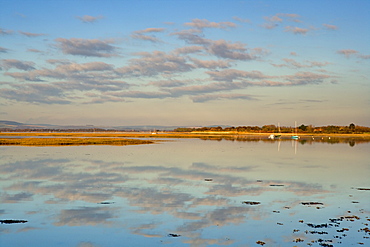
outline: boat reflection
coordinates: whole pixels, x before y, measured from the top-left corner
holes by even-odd
[[[295,141],[303,145],[306,144],[311,144],[316,142],[319,143],[338,144],[342,144],[344,143],[349,145],[352,147],[357,144],[370,143],[370,138],[360,137],[342,137],[320,136],[300,136],[300,139],[293,139]],[[198,139],[205,140],[223,141],[222,140],[228,141],[251,142],[275,142],[288,141],[292,141],[291,137],[285,136],[281,136],[278,138],[270,138],[270,136],[249,136],[237,135],[233,136],[203,136]]]

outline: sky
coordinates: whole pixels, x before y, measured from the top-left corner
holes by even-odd
[[[277,124],[284,126],[293,126],[295,121],[299,124],[319,126],[335,124],[347,126],[351,123],[370,127],[370,14],[370,0],[317,0],[303,1],[287,0],[275,1],[193,0],[183,1],[155,0],[122,1],[114,0],[11,0],[0,0],[0,120],[8,120],[31,124],[118,126],[145,125],[188,126],[229,125],[233,126]]]

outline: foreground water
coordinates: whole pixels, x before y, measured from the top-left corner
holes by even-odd
[[[307,246],[369,246],[370,188],[369,176],[370,172],[370,143],[363,143],[356,145],[319,143],[301,144],[295,141],[221,141],[176,139],[157,144],[133,146],[24,147],[0,147],[0,221],[0,246],[77,246],[81,247],[104,246]]]

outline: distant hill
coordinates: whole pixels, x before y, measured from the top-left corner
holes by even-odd
[[[135,126],[101,126],[87,125],[83,126],[83,125],[79,126],[67,125],[61,125],[39,124],[26,124],[13,121],[0,120],[0,129],[10,129],[15,130],[20,129],[18,130],[25,129],[63,129],[67,130],[74,129],[79,129],[83,130],[90,129],[99,129],[110,130],[127,131],[131,131],[135,130],[140,131],[146,131],[165,130],[165,131],[174,130],[180,126],[161,126],[157,125]]]
[[[0,120],[0,128],[17,128],[15,127],[21,126],[24,124],[13,121],[6,121]]]
[[[42,124],[41,125],[35,124],[26,124],[13,121],[1,120],[0,121],[0,129],[8,128],[9,129],[25,129],[36,128],[36,129],[40,128],[41,129],[46,128],[50,128],[54,125]]]
[[[7,126],[18,126],[23,124],[21,123],[20,123],[13,121],[4,121],[0,120],[0,127]]]
[[[274,125],[265,125],[261,127],[255,126],[239,126],[235,127],[227,125],[220,125],[198,126],[199,127],[191,126],[166,126],[154,125],[120,126],[105,126],[83,125],[80,126],[76,125],[61,125],[39,124],[27,124],[16,122],[17,121],[0,120],[0,131],[29,131],[34,130],[38,131],[77,132],[88,132],[111,131],[147,131],[151,132],[156,131],[190,131],[195,128],[199,131],[232,131],[258,133],[277,133],[278,131],[282,133],[293,133],[294,128],[290,126],[280,126],[279,129]],[[321,133],[352,134],[370,133],[370,127],[361,126],[353,124],[346,126],[337,126],[331,125],[318,127],[308,126],[302,124],[302,125],[297,128],[298,133]]]

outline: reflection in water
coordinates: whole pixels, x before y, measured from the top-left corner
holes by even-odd
[[[223,139],[218,141],[180,140],[151,145],[116,147],[111,146],[69,147],[1,147],[0,172],[1,201],[0,220],[25,220],[23,224],[0,224],[0,246],[123,246],[161,246],[167,244],[179,246],[202,246],[215,245],[238,246],[255,246],[264,243],[268,246],[326,246],[322,244],[345,246],[361,243],[369,244],[368,222],[369,212],[369,144],[355,145],[328,145],[322,142],[294,141],[292,145],[302,144],[297,153],[291,146],[291,140],[262,141],[258,140],[227,141]]]
[[[368,143],[370,142],[370,137],[353,137],[349,136],[343,137],[319,136],[302,136],[298,139],[293,139],[296,141],[303,145],[306,144],[311,144],[319,142],[322,143],[336,144],[340,144],[347,143],[352,147],[357,144]],[[253,135],[247,136],[240,135],[230,136],[225,136],[219,135],[221,136],[216,136],[202,137],[199,139],[206,140],[213,140],[220,141],[225,140],[229,141],[252,142],[271,142],[278,141],[276,142],[287,141],[291,141],[292,139],[290,136],[283,136],[275,139],[271,139],[267,136],[262,136],[264,135],[258,136]]]

